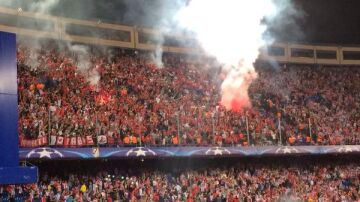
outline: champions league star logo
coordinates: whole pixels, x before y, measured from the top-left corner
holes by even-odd
[[[94,147],[93,149],[92,147],[92,153],[93,157],[98,158],[100,154],[100,151],[98,147]]]
[[[137,148],[133,148],[129,150],[126,154],[126,156],[137,156],[135,157],[142,156],[154,156],[157,154],[152,150],[147,148],[141,147],[135,147]]]
[[[342,153],[355,152],[359,152],[360,150],[360,148],[357,146],[353,146],[345,145],[347,146],[342,146],[336,149],[338,153],[339,152]]]
[[[286,146],[285,147],[281,147],[276,149],[275,153],[284,154],[299,153],[299,150],[295,148]]]
[[[207,155],[220,155],[227,154],[231,154],[231,152],[227,149],[219,147],[214,147],[209,149],[204,153]]]
[[[45,147],[43,148],[37,148],[30,151],[26,156],[26,158],[48,158],[50,159],[58,157],[62,158],[63,156],[63,154],[58,151],[58,150],[50,148],[45,148]]]

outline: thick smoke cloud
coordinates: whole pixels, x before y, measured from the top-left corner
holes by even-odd
[[[196,37],[200,42],[206,52],[216,57],[219,62],[223,63],[222,71],[225,78],[221,85],[221,104],[227,108],[238,111],[246,107],[250,107],[251,103],[248,94],[248,89],[251,83],[257,76],[256,72],[253,65],[259,54],[259,49],[264,46],[272,43],[275,39],[271,32],[267,32],[269,26],[276,26],[285,22],[293,24],[293,16],[297,17],[301,16],[297,10],[295,10],[290,0],[272,0],[250,1],[224,0],[192,0],[186,7],[182,8],[176,16],[182,26],[194,32]],[[301,36],[300,31],[295,29],[298,36]]]
[[[274,5],[276,10],[273,15],[264,18],[263,22],[266,26],[266,30],[263,36],[267,43],[270,43],[274,41],[286,42],[297,41],[303,41],[306,37],[305,33],[301,28],[299,24],[306,18],[307,14],[302,9],[299,5],[295,4],[294,1],[288,0],[273,0]]]
[[[277,40],[277,30],[281,30],[281,26],[293,27],[285,32],[293,32],[293,36],[301,38],[303,33],[294,25],[297,19],[302,18],[303,14],[294,6],[290,0],[238,1],[226,0],[222,1],[212,0],[205,1],[199,0],[179,0],[171,1],[159,0],[149,1],[145,0],[97,1],[90,3],[85,1],[53,0],[22,1],[0,0],[0,4],[15,8],[20,7],[25,10],[42,14],[52,14],[77,18],[104,21],[110,20],[122,24],[127,24],[142,27],[151,27],[160,31],[160,35],[155,36],[157,50],[152,53],[153,62],[160,67],[162,66],[162,47],[166,41],[166,35],[176,32],[194,33],[201,43],[202,47],[211,55],[215,56],[223,65],[222,69],[225,79],[221,87],[222,91],[222,103],[230,108],[239,109],[250,105],[247,94],[247,88],[256,76],[252,63],[256,60],[258,49],[261,45]],[[73,45],[68,41],[66,48],[78,56],[80,72],[93,72],[85,75],[91,83],[97,83],[99,76],[90,65],[88,54],[89,49],[85,46]],[[192,24],[201,18],[200,25],[212,24],[212,29],[196,30],[198,25],[194,26],[179,23],[179,13],[192,8],[195,15],[188,20]],[[199,3],[199,7],[194,9],[193,5]],[[272,3],[264,6],[264,1]],[[97,33],[91,33],[92,36],[97,37]],[[219,27],[223,33],[217,33]],[[37,62],[33,59],[30,63]],[[45,23],[43,26],[50,26]],[[237,4],[232,5],[232,1]]]
[[[145,15],[145,19],[141,20],[142,24],[151,25],[161,31],[161,35],[165,35],[173,31],[178,32],[191,32],[200,42],[205,51],[217,58],[219,62],[223,64],[222,69],[222,74],[225,78],[221,86],[221,92],[222,96],[221,103],[229,109],[238,110],[250,106],[250,102],[248,94],[248,88],[251,83],[257,76],[253,65],[258,55],[258,51],[261,46],[272,43],[280,38],[278,32],[283,33],[289,33],[280,27],[285,25],[286,29],[291,31],[291,38],[301,39],[303,35],[300,29],[296,25],[296,21],[305,15],[289,0],[240,1],[222,0],[224,1],[208,0],[193,0],[189,1],[175,1],[173,6],[162,6],[155,3],[148,3],[148,1],[125,1],[128,9],[123,20],[127,22],[133,22]],[[162,56],[161,49],[164,39],[158,40],[156,55]],[[160,65],[161,57],[154,57],[154,61]],[[149,15],[146,11],[155,11],[153,15]],[[166,26],[168,29],[161,29]],[[169,9],[161,9],[165,7]]]
[[[250,101],[247,90],[252,80],[257,76],[253,65],[259,53],[259,48],[265,44],[262,36],[266,28],[261,22],[266,16],[274,15],[275,7],[270,0],[257,1],[217,0],[193,0],[176,15],[181,25],[190,30],[192,30],[206,52],[217,58],[219,62],[223,63],[223,73],[225,78],[221,86],[221,104],[227,108],[238,111],[246,107],[250,107]]]

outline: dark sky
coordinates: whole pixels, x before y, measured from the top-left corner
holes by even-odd
[[[292,0],[296,14],[286,12],[283,17],[275,20],[268,29],[267,33],[274,37],[278,41],[327,44],[360,44],[360,0]],[[136,25],[149,27],[160,24],[168,26],[171,15],[181,5],[187,2],[184,0],[102,0],[59,0],[59,3],[51,10],[51,14],[77,18],[98,20],[99,18],[104,22],[113,22],[121,24]],[[21,7],[25,10],[29,9],[30,2],[42,2],[42,0],[0,0],[0,5],[12,7],[16,8]],[[281,4],[287,0],[273,0]]]
[[[304,19],[299,19],[299,24],[305,35],[304,41],[308,41],[314,43],[326,43],[349,44],[360,44],[360,0],[296,0],[295,3],[304,11],[305,15]]]

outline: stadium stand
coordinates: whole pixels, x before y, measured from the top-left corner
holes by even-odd
[[[331,158],[331,164],[327,157],[314,165],[309,160],[291,157],[291,160],[283,158],[277,159],[262,159],[258,162],[248,159],[242,163],[237,163],[223,159],[204,161],[195,160],[197,163],[172,162],[171,160],[143,162],[129,162],[123,161],[107,162],[85,162],[77,163],[73,161],[65,162],[49,162],[45,165],[40,164],[40,168],[43,172],[37,184],[0,186],[0,200],[14,199],[16,201],[136,201],[209,201],[213,202],[222,201],[236,202],[241,201],[357,201],[359,197],[360,168],[358,164],[348,164],[336,163],[336,158]],[[167,168],[160,168],[169,164],[173,164]]]
[[[163,68],[158,68],[146,53],[136,54],[132,51],[118,50],[111,57],[98,53],[90,53],[88,70],[81,70],[79,55],[66,49],[61,52],[50,46],[36,49],[18,44],[19,100],[20,115],[19,124],[20,144],[24,147],[34,147],[48,145],[55,146],[76,147],[98,145],[111,146],[115,145],[124,146],[144,145],[149,146],[174,146],[178,145],[197,146],[275,145],[280,142],[284,145],[326,145],[359,144],[360,121],[359,114],[359,69],[354,67],[341,67],[293,65],[272,67],[262,64],[257,64],[258,78],[251,84],[249,92],[253,106],[240,112],[227,110],[219,104],[220,72],[208,71],[205,67],[210,65],[205,61],[189,62],[180,55],[165,55]],[[95,85],[91,83],[93,74],[98,74],[99,80]]]
[[[162,47],[164,54],[160,66],[151,54],[156,47],[152,38],[159,33],[155,30],[59,17],[33,13],[0,7],[0,30],[16,33],[29,42],[39,36],[54,41],[33,47],[19,39],[17,50],[19,118],[18,125],[20,150],[19,155],[24,165],[30,162],[39,167],[40,176],[36,184],[0,185],[0,201],[100,201],[187,201],[235,202],[243,201],[360,201],[360,187],[359,146],[348,145],[360,145],[360,74],[360,47],[319,46],[295,44],[274,44],[258,56],[260,60],[255,65],[258,76],[251,84],[248,90],[252,106],[239,111],[227,110],[220,102],[220,88],[224,77],[218,65],[208,58],[190,54],[200,52],[191,38],[185,43],[178,42],[187,38],[166,36]],[[49,25],[42,29],[35,25],[41,21]],[[73,45],[83,42],[87,45]]]

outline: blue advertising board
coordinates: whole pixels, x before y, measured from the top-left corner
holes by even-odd
[[[49,147],[27,148],[20,148],[19,155],[22,160],[39,159],[45,160],[78,159],[112,158],[138,158],[179,157],[235,157],[266,156],[293,155],[316,155],[339,154],[360,154],[360,145],[340,145],[336,146],[277,146],[243,147],[164,147],[116,147],[72,148],[59,148]]]
[[[10,33],[0,32],[0,184],[14,184],[35,182],[37,179],[37,168],[19,167],[18,129],[18,121],[17,76],[16,51],[16,34]]]

